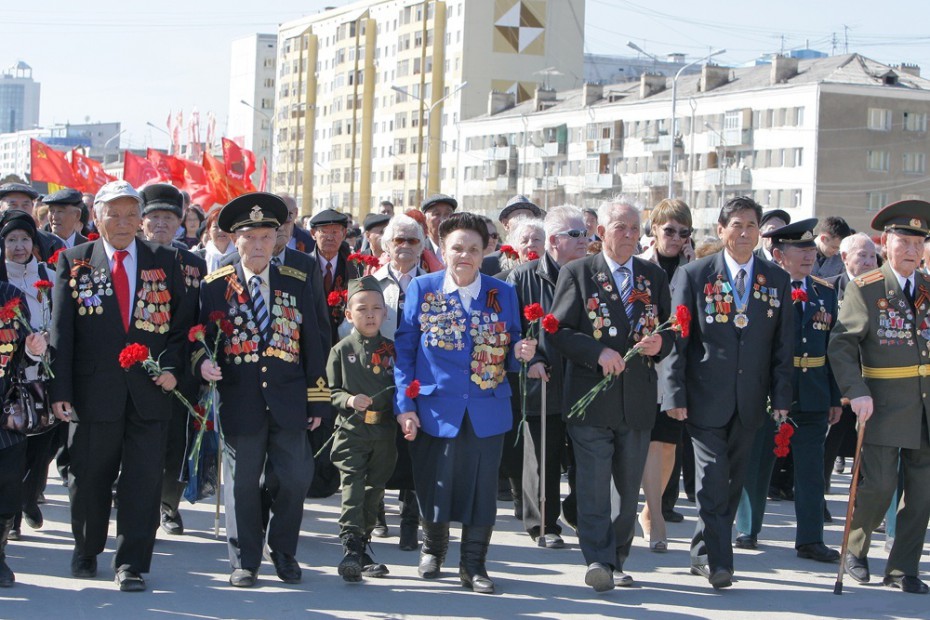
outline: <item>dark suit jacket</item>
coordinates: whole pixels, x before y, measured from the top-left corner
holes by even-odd
[[[502,267],[500,259],[501,255],[500,251],[496,251],[482,258],[482,263],[480,267],[480,272],[489,275],[494,276],[502,272]]]
[[[36,249],[38,250],[39,257],[42,261],[47,263],[49,258],[56,250],[64,248],[64,244],[60,238],[49,232],[38,230]]]
[[[838,314],[837,295],[835,289],[819,280],[807,277],[805,285],[809,299],[804,308],[801,321],[794,320],[794,357],[826,357],[830,334]],[[828,361],[825,366],[806,368],[794,368],[794,387],[793,400],[798,411],[827,412],[829,407],[840,407],[840,393]]]
[[[842,273],[831,278],[826,279],[835,289],[838,297],[838,301],[841,303],[844,297],[846,288],[850,281],[845,268]]]
[[[223,432],[234,436],[255,434],[261,427],[267,415],[271,415],[280,427],[293,431],[304,430],[310,417],[328,418],[332,416],[324,365],[328,355],[322,348],[315,308],[305,274],[295,269],[271,266],[269,278],[270,299],[268,310],[273,329],[277,334],[276,323],[283,331],[289,314],[296,309],[301,316],[290,319],[297,323],[299,355],[293,360],[284,359],[279,350],[264,343],[259,346],[254,354],[257,360],[245,359],[237,345],[256,337],[250,296],[242,267],[239,263],[213,271],[202,283],[200,291],[201,323],[207,325],[210,312],[221,311],[235,323],[235,333],[222,337],[217,361],[223,373],[223,379],[217,383],[222,402],[220,416]],[[194,367],[197,374],[206,357],[200,350],[194,357]],[[216,326],[210,323],[206,342],[214,343]],[[291,297],[287,306],[283,306],[286,297]]]
[[[362,269],[358,263],[348,261],[349,247],[344,243],[337,256],[337,262],[333,280],[333,290],[345,290],[350,279],[360,278],[363,274]],[[344,310],[344,304],[327,309],[330,324],[331,342],[335,343],[339,341],[338,329],[345,319]],[[323,264],[320,255],[315,252],[312,256],[316,263],[315,267],[320,279],[322,289],[323,277],[319,265]]]
[[[201,257],[187,249],[182,249],[173,244],[171,246],[177,248],[178,260],[180,264],[185,287],[185,302],[188,306],[186,313],[192,317],[199,317],[199,293],[201,280],[207,275],[207,268],[205,260]],[[190,366],[190,356],[194,351],[194,343],[187,342],[183,362],[183,379],[179,381],[178,389],[193,403],[197,398],[200,386],[200,380],[193,375]],[[175,399],[176,406],[181,403]]]
[[[642,286],[649,300],[634,301],[632,321],[627,316],[617,286],[603,255],[599,253],[570,263],[560,269],[551,312],[560,322],[560,329],[550,337],[551,342],[567,361],[563,386],[564,415],[604,377],[597,359],[607,346],[624,355],[641,337],[639,320],[651,312],[656,320],[655,327],[666,321],[670,313],[669,288],[666,273],[654,263],[633,257],[633,280]],[[672,347],[674,336],[670,331],[662,332],[663,343],[659,354],[651,358],[637,355],[628,362],[625,370],[611,386],[600,394],[588,408],[583,418],[565,418],[570,424],[615,427],[621,422],[636,430],[652,429],[656,418],[657,382],[655,364],[667,355]],[[589,302],[602,304],[594,320],[590,316]],[[594,321],[602,318],[611,320],[609,326],[595,328]],[[616,326],[615,336],[610,334]]]
[[[736,412],[745,426],[754,429],[763,423],[766,413],[766,398],[771,396],[772,409],[790,409],[792,401],[793,351],[793,315],[788,274],[769,261],[754,258],[752,286],[764,277],[766,288],[774,288],[780,305],[776,308],[750,293],[747,309],[748,325],[741,330],[732,324],[737,309],[734,302],[725,322],[714,321],[714,311],[708,314],[705,286],[716,282],[720,276],[729,281],[723,251],[680,267],[672,280],[672,305],[684,305],[691,312],[692,320],[689,338],[676,338],[675,346],[662,370],[662,410],[687,407],[689,423],[708,428],[722,428]]]
[[[124,329],[115,292],[107,296],[102,283],[112,278],[102,239],[77,246],[62,253],[58,262],[56,286],[53,290],[52,337],[52,367],[55,377],[50,383],[51,402],[68,401],[75,407],[74,419],[95,422],[116,421],[124,415],[127,397],[131,397],[135,408],[143,419],[165,420],[171,417],[171,396],[161,390],[138,364],[125,371],[119,365],[118,356],[128,343],[140,343],[148,347],[154,359],[160,359],[161,367],[170,370],[178,379],[182,379],[184,355],[188,329],[193,324],[192,307],[185,303],[185,286],[176,250],[136,239],[135,299],[131,300],[129,332]],[[166,302],[170,309],[170,330],[161,334],[141,328],[135,313],[141,311],[136,302],[142,300],[143,282],[140,275],[143,270],[161,270],[164,274],[165,291],[171,296]],[[80,299],[74,295],[82,278],[100,278],[101,285],[94,285],[90,292],[99,295],[101,312],[79,313]]]

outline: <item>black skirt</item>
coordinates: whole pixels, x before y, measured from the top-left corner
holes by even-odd
[[[650,441],[679,445],[682,440],[682,433],[684,422],[670,417],[664,412],[658,409],[655,424],[651,432]]]
[[[498,474],[504,440],[504,434],[483,438],[477,437],[466,411],[459,434],[453,438],[437,438],[421,432],[410,445],[414,483],[421,515],[426,521],[440,523],[459,522],[464,525],[487,526],[493,525],[496,521]]]

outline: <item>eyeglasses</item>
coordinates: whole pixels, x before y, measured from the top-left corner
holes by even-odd
[[[672,227],[664,227],[662,230],[664,235],[667,237],[672,237],[677,236],[683,239],[686,239],[690,237],[692,232],[690,229],[684,228],[680,230]]]
[[[495,239],[499,239],[499,233],[493,232],[494,233],[489,233],[489,238]]]
[[[574,239],[577,239],[585,235],[586,237],[587,231],[583,229],[573,229],[565,231],[555,234],[562,236],[568,236]]]
[[[396,237],[392,239],[394,246],[406,244],[411,246],[415,245],[419,245],[420,241],[417,237]]]

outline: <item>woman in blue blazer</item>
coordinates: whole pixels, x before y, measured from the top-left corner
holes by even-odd
[[[450,521],[463,523],[459,574],[463,584],[477,592],[490,593],[495,590],[484,566],[496,513],[497,480],[504,435],[512,427],[511,389],[506,379],[506,371],[519,371],[519,361],[529,361],[535,353],[536,340],[521,340],[520,310],[513,286],[478,272],[489,237],[483,220],[472,213],[458,213],[441,224],[439,234],[447,270],[414,278],[406,292],[406,301],[396,334],[396,416],[410,447],[417,496],[423,521],[424,537],[418,572],[426,579],[437,579],[448,547]],[[419,393],[414,397],[407,392],[414,380],[419,382]]]

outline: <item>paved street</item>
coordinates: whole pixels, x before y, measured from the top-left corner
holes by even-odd
[[[836,567],[796,559],[793,548],[793,503],[771,502],[759,551],[736,551],[736,581],[732,589],[717,593],[703,580],[688,574],[687,544],[694,525],[694,505],[684,502],[678,507],[687,517],[683,524],[670,524],[670,553],[653,555],[638,535],[626,570],[636,578],[639,587],[597,595],[583,584],[583,565],[576,538],[566,532],[566,550],[545,550],[534,547],[502,503],[487,566],[500,594],[491,597],[473,594],[460,587],[457,575],[458,545],[454,540],[442,579],[430,583],[416,577],[417,554],[397,549],[396,493],[390,493],[388,507],[392,537],[374,544],[374,557],[390,565],[390,578],[357,584],[344,584],[335,571],[342,554],[337,538],[338,498],[307,505],[298,557],[304,568],[304,582],[290,587],[278,581],[270,564],[262,566],[258,588],[242,591],[229,587],[225,541],[213,537],[214,504],[182,505],[188,535],[172,539],[159,532],[152,574],[146,575],[150,591],[140,594],[119,593],[112,581],[112,543],[100,558],[99,578],[88,581],[74,580],[68,572],[72,546],[65,489],[53,478],[46,493],[45,526],[38,532],[23,526],[23,541],[8,544],[8,562],[17,574],[17,586],[0,591],[0,619],[217,618],[429,618],[440,617],[505,618],[660,618],[664,620],[745,618],[752,613],[758,618],[926,618],[930,613],[930,597],[903,594],[878,585],[886,557],[880,533],[872,550],[873,585],[859,587],[846,578],[843,597],[832,595]],[[842,518],[836,517],[828,531],[826,543],[838,547],[842,533]],[[844,512],[845,495],[830,495],[830,508],[835,516]],[[834,490],[848,483],[848,475],[835,477]],[[930,558],[924,558],[924,579]]]

